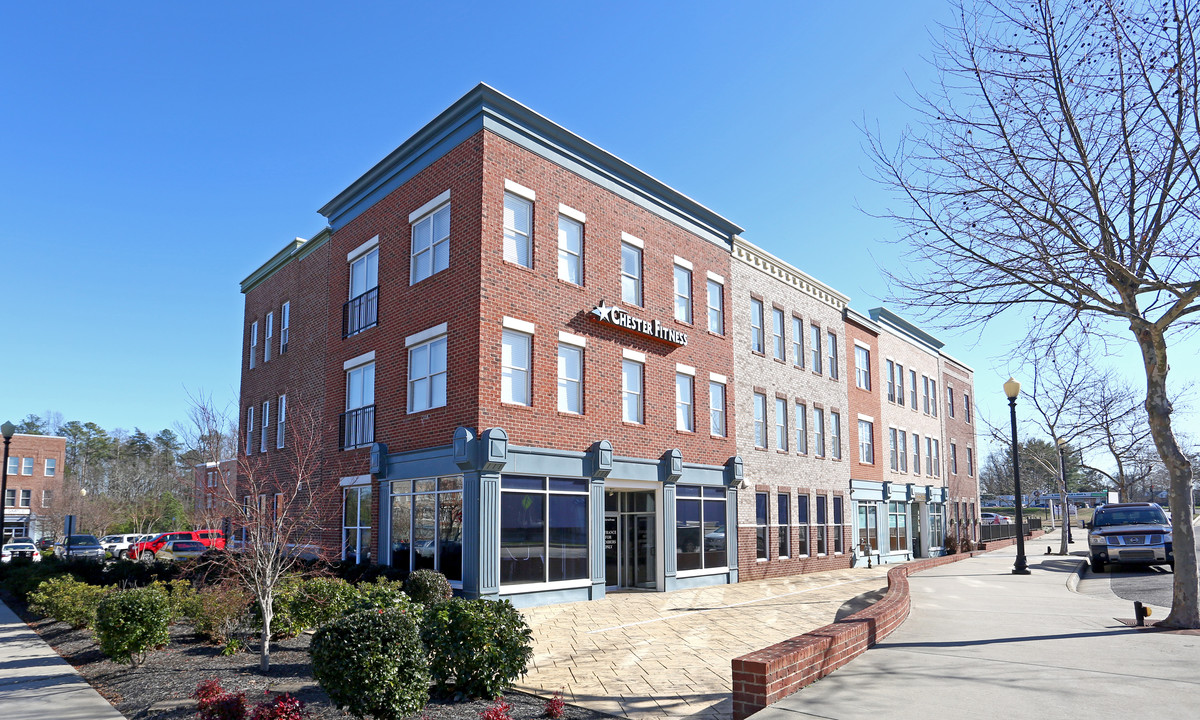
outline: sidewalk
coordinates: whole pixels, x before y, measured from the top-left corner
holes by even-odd
[[[124,716],[99,694],[35,632],[31,629],[7,606],[0,602],[0,715],[7,720],[124,720]]]
[[[1011,575],[1016,549],[1009,547],[980,557],[935,568],[909,577],[913,605],[909,618],[893,634],[833,674],[752,716],[756,720],[888,718],[969,717],[1001,713],[1017,717],[1160,718],[1195,718],[1200,697],[1200,636],[1132,629],[1116,619],[1133,617],[1132,603],[1112,597],[1088,596],[1072,593],[1067,584],[1085,560],[1086,532],[1075,530],[1071,556],[1043,555],[1048,545],[1057,553],[1060,540],[1057,532],[1026,543],[1030,576]]]

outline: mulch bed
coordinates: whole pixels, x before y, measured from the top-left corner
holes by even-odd
[[[4,601],[128,720],[179,720],[197,718],[196,703],[189,697],[199,682],[217,677],[226,691],[245,691],[249,707],[287,691],[304,702],[310,720],[352,719],[354,715],[338,709],[313,679],[308,649],[310,634],[272,643],[270,671],[265,676],[258,671],[259,657],[256,644],[250,651],[222,657],[220,648],[197,638],[184,622],[171,627],[171,641],[166,648],[151,652],[142,666],[135,668],[112,662],[100,651],[90,630],[75,630],[68,625],[29,612],[25,604],[6,594]],[[493,704],[488,701],[450,702],[433,699],[419,717],[423,720],[479,720],[480,714]],[[516,720],[544,717],[545,699],[510,690],[504,698],[512,706],[511,717]],[[562,715],[568,720],[612,720],[607,714],[567,704]]]

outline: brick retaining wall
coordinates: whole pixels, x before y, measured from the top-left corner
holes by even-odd
[[[837,622],[732,660],[733,720],[741,720],[831,673],[886,637],[907,618],[911,604],[908,582],[909,574],[973,557],[983,551],[915,560],[898,566],[888,572],[888,591],[878,602]],[[1015,544],[1015,539],[987,543],[986,551]],[[1034,531],[1029,539],[1041,536],[1043,531]]]

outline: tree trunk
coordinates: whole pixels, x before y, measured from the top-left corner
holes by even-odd
[[[269,671],[270,663],[270,652],[271,624],[273,617],[273,594],[268,594],[267,597],[260,599],[260,605],[262,609],[263,621],[260,648],[260,672],[265,674]]]
[[[1166,341],[1161,331],[1152,325],[1142,325],[1133,328],[1142,352],[1147,378],[1146,410],[1152,437],[1170,478],[1169,505],[1172,517],[1173,550],[1175,559],[1172,607],[1168,617],[1159,624],[1166,627],[1191,629],[1200,628],[1200,586],[1193,526],[1192,487],[1192,467],[1186,456],[1181,451],[1172,430],[1171,415],[1173,408],[1167,394],[1166,382],[1168,370]]]

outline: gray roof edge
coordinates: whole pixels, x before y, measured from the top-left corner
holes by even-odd
[[[267,261],[241,281],[240,290],[243,294],[248,293],[294,259],[302,259],[326,242],[331,237],[331,230],[327,227],[316,233],[310,240],[298,237],[288,243]]]
[[[844,311],[844,320],[861,326],[868,330],[877,333],[882,332],[882,328],[869,317],[850,307],[846,307]]]
[[[921,329],[914,324],[884,307],[879,307],[869,310],[871,318],[881,325],[890,327],[935,350],[939,351],[945,344],[934,336]]]

